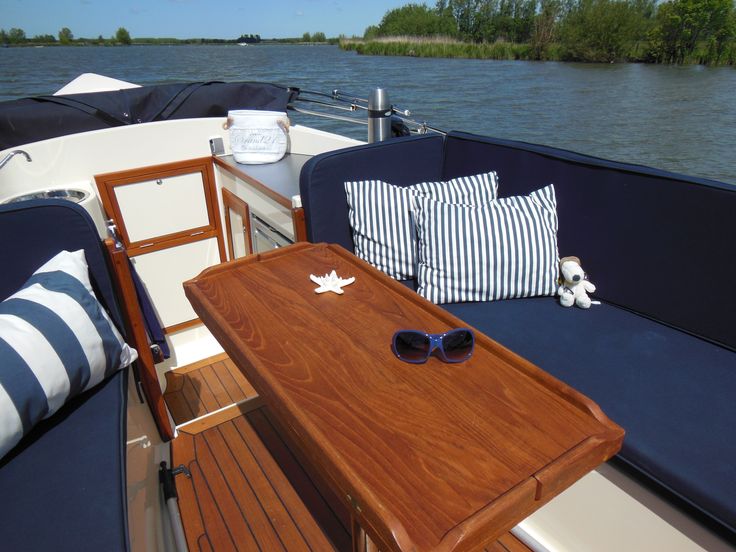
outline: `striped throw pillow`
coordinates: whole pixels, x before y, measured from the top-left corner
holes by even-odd
[[[419,245],[418,293],[435,303],[482,301],[555,294],[558,265],[556,200],[553,184],[524,196],[502,198],[480,207],[450,205],[425,198],[415,198],[415,214]]]
[[[0,458],[15,446],[37,423],[58,411],[67,400],[95,386],[117,370],[133,362],[138,353],[127,345],[94,295],[90,284],[84,250],[74,252],[62,251],[36,271],[18,292],[0,303]]]
[[[483,205],[496,198],[497,178],[495,171],[482,174],[458,178],[445,182],[425,182],[406,187],[397,186],[378,180],[344,182],[349,209],[349,218],[355,246],[355,254],[397,280],[408,280],[416,277],[417,255],[417,242],[412,216],[412,198],[417,197],[426,197],[448,204]]]

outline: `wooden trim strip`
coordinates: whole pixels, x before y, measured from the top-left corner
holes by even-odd
[[[264,406],[262,398],[258,396],[254,396],[234,404],[219,409],[177,426],[177,431],[193,435],[197,434],[252,411]]]
[[[203,359],[187,365],[171,369],[170,372],[178,374],[183,374],[198,370],[209,365],[219,362],[221,362],[229,358],[227,353],[224,352],[219,354]]]
[[[151,240],[144,240],[132,243],[128,247],[128,253],[130,257],[156,252],[178,246],[190,244],[215,238],[218,240],[218,249],[219,249],[221,238],[215,229],[208,227],[191,228],[183,232],[158,237]],[[226,260],[220,253],[220,261]]]
[[[160,435],[165,442],[174,438],[174,432],[169,421],[169,416],[158,379],[154,362],[145,328],[143,317],[131,275],[125,250],[116,248],[115,243],[111,238],[107,238],[104,243],[117,295],[120,299],[120,305],[123,315],[127,335],[138,353],[138,364],[142,388]]]
[[[292,218],[294,230],[295,242],[307,241],[307,235],[305,211],[302,206],[298,208],[292,208]]]
[[[235,194],[226,188],[221,188],[223,208],[225,216],[225,226],[224,233],[226,237],[229,251],[229,259],[232,260],[235,258],[230,209],[240,216],[243,222],[243,233],[245,238],[246,254],[253,254],[252,236],[250,211],[247,203]]]
[[[165,334],[170,335],[178,332],[183,330],[202,325],[202,321],[198,318],[196,318],[191,320],[171,325],[163,328]]]

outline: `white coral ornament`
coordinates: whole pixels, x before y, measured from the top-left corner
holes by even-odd
[[[315,292],[319,294],[327,292],[333,292],[340,295],[344,294],[343,287],[351,284],[355,281],[355,277],[351,277],[346,279],[340,278],[334,269],[330,274],[326,274],[323,276],[316,276],[310,273],[310,280],[319,285],[319,287],[315,289]]]

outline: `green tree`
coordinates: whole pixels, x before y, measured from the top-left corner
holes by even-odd
[[[624,59],[631,44],[637,39],[638,23],[639,17],[634,6],[626,0],[581,0],[567,14],[560,27],[560,40],[567,59],[591,62],[611,62]]]
[[[35,43],[46,44],[47,44],[56,42],[56,38],[52,35],[48,34],[43,34],[45,35],[36,35],[30,40]]]
[[[315,42],[326,42],[327,40],[325,33],[321,32],[317,32],[312,35],[312,41]]]
[[[67,27],[63,27],[58,33],[58,38],[60,43],[65,44],[70,44],[73,40],[73,34],[71,30]]]
[[[311,34],[309,32],[305,32],[302,36],[302,42],[311,42],[312,40]]]
[[[550,48],[557,38],[558,23],[563,12],[562,0],[541,0],[539,10],[539,12],[535,15],[532,32],[530,39],[534,59],[539,60],[548,59],[549,51]]]
[[[131,37],[128,31],[124,27],[120,27],[116,32],[115,37],[114,36],[116,42],[126,45],[131,45],[132,41]]]
[[[420,36],[455,35],[455,24],[450,14],[432,9],[423,4],[408,4],[402,7],[391,10],[386,13],[377,27],[369,27],[364,34],[365,38],[373,36],[397,36],[401,35]]]
[[[7,34],[7,42],[11,44],[18,44],[22,43],[26,41],[26,32],[19,28],[11,28]]]
[[[379,36],[380,30],[377,25],[368,26],[364,32],[363,38],[366,40],[370,40],[374,39]]]
[[[502,39],[518,43],[529,42],[531,39],[537,7],[537,0],[500,0],[494,13],[490,15],[496,35],[492,37],[483,37],[487,40],[491,40]],[[492,11],[494,7],[492,2],[486,2],[487,6],[486,11]]]
[[[488,35],[489,15],[489,5],[487,1],[481,0],[448,0],[445,7],[443,1],[443,11],[451,13],[456,25],[457,33],[460,37],[466,40],[480,41],[484,34]],[[442,7],[438,5],[437,8]],[[486,29],[485,33],[482,31]]]
[[[683,63],[694,51],[700,41],[705,41],[709,43],[714,56],[718,58],[726,44],[733,39],[734,33],[733,15],[734,13],[733,0],[671,0],[660,5],[656,15],[656,23],[650,34],[651,52],[654,61],[666,63]]]

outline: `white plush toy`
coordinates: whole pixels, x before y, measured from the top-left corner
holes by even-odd
[[[562,306],[569,307],[575,304],[579,307],[585,309],[589,308],[593,304],[599,304],[599,302],[592,302],[587,293],[595,293],[596,287],[586,279],[586,275],[581,266],[579,258],[572,256],[560,258],[560,278],[561,282],[557,292],[560,297],[560,302]]]

